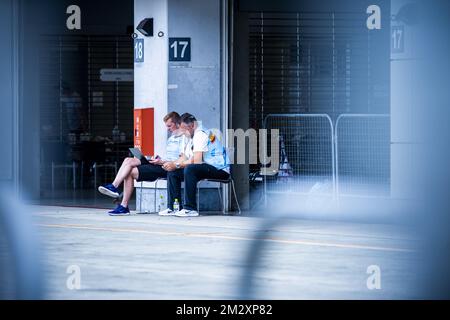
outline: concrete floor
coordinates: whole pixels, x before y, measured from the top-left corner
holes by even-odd
[[[245,260],[251,241],[262,222],[262,218],[223,216],[202,216],[195,218],[159,217],[155,215],[133,215],[125,217],[110,217],[101,209],[71,208],[34,206],[35,217],[45,249],[45,259],[47,283],[47,298],[54,299],[233,299],[237,297]],[[261,258],[261,267],[256,274],[256,298],[267,299],[388,299],[415,298],[413,285],[417,260],[414,250],[416,243],[408,229],[396,226],[303,220],[292,220],[273,229],[264,241],[267,245]],[[367,267],[375,264],[381,268],[381,290],[368,290],[366,283],[368,276]],[[74,265],[79,266],[81,274],[81,288],[77,290],[68,290],[66,283],[69,276],[67,268]]]

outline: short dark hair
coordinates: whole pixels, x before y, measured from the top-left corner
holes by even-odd
[[[191,124],[198,120],[191,114],[189,113],[185,113],[181,115],[181,122],[187,124]]]
[[[169,113],[163,118],[164,123],[165,122],[166,122],[170,119],[175,123],[179,124],[181,123],[181,119],[180,115],[176,112],[173,111]]]

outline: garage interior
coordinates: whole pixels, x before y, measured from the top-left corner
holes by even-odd
[[[262,187],[266,183],[278,194],[292,193],[295,198],[300,194],[310,194],[320,188],[322,193],[330,193],[335,179],[334,151],[339,161],[340,193],[347,196],[390,196],[390,46],[389,19],[382,19],[383,28],[374,32],[366,28],[366,16],[360,14],[370,4],[366,1],[276,1],[251,1],[242,0],[234,2],[233,21],[233,83],[232,128],[279,129],[282,142],[280,149],[280,170],[275,177],[261,176],[261,163],[236,167],[235,174],[238,180],[239,196],[250,210],[257,208],[268,189]],[[339,154],[332,148],[336,125],[341,122],[339,137]],[[384,18],[390,16],[390,1],[380,1]],[[323,116],[329,117],[330,126],[323,122]],[[359,116],[349,120],[349,114]]]
[[[96,12],[108,5],[110,14],[103,16],[85,15],[82,29],[75,32],[55,26],[40,35],[39,55],[40,127],[40,198],[42,203],[74,205],[78,204],[96,206],[110,204],[97,196],[96,188],[114,177],[124,158],[129,156],[128,148],[133,146],[133,112],[134,108],[133,53],[133,1],[98,1],[94,2],[82,1],[78,5],[88,12]],[[126,71],[126,74],[118,78],[106,74],[117,69]],[[64,8],[65,2],[53,6],[54,10]]]
[[[308,183],[299,188],[300,193],[309,193],[313,189],[321,188],[328,192],[334,176],[333,151],[329,148],[339,116],[344,114],[369,115],[388,115],[374,122],[364,118],[350,128],[344,127],[339,166],[341,176],[352,177],[351,183],[364,185],[355,195],[363,196],[373,192],[369,187],[375,184],[381,186],[380,195],[389,196],[390,188],[390,27],[390,1],[381,1],[384,28],[373,33],[365,27],[366,17],[362,14],[369,2],[339,1],[329,0],[318,3],[282,1],[258,1],[240,0],[229,2],[227,27],[230,41],[228,70],[230,83],[228,89],[230,97],[228,124],[222,123],[222,128],[263,129],[268,115],[299,115],[299,118],[282,119],[271,128],[282,129],[283,148],[281,161],[287,170],[282,178],[284,186],[277,186],[277,180],[260,174],[261,164],[233,165],[233,177],[237,181],[238,199],[245,210],[257,210],[266,183],[280,191],[290,190],[289,181],[298,182],[306,179]],[[93,22],[76,34],[65,32],[47,33],[41,36],[39,61],[40,69],[40,199],[45,203],[102,204],[102,198],[97,195],[95,186],[113,177],[133,142],[133,79],[102,80],[102,69],[133,69],[132,1],[108,4],[115,15],[114,28],[105,27],[109,23]],[[302,115],[327,115],[332,123],[332,129],[310,120],[303,120]],[[79,95],[80,103],[74,120],[72,105],[78,105],[66,97],[68,91],[70,95]],[[179,105],[174,95],[169,92],[169,103]],[[74,128],[70,121],[81,122],[80,128]]]

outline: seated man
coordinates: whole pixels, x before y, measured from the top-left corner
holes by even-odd
[[[130,215],[128,203],[134,190],[134,178],[138,181],[154,181],[160,178],[166,178],[168,172],[161,167],[178,159],[184,147],[186,138],[179,129],[180,123],[180,115],[175,112],[170,112],[163,119],[168,130],[171,134],[167,141],[166,152],[166,156],[164,160],[158,157],[150,160],[150,164],[142,165],[140,160],[136,158],[126,158],[120,168],[113,182],[99,187],[98,189],[100,193],[115,198],[119,198],[120,194],[118,187],[124,182],[123,200],[116,208],[108,213],[112,216]]]
[[[181,217],[193,217],[198,216],[196,198],[197,182],[203,179],[228,179],[230,175],[230,169],[229,160],[225,149],[222,144],[212,131],[201,127],[193,115],[186,113],[181,116],[181,123],[180,127],[186,134],[192,138],[192,141],[186,145],[183,156],[173,164],[173,163],[163,166],[169,171],[167,176],[168,184],[168,208],[158,214],[162,215],[175,215]],[[177,212],[173,212],[173,207],[174,199],[181,199],[181,180],[185,182],[183,209]]]

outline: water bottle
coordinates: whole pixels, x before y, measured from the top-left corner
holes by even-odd
[[[165,204],[164,197],[161,193],[159,197],[160,198],[159,201],[159,206],[158,211],[160,211],[164,209],[165,208],[166,208]],[[156,193],[156,190],[155,191]]]
[[[180,207],[178,199],[175,199],[173,206],[173,210],[176,212],[180,210]]]

